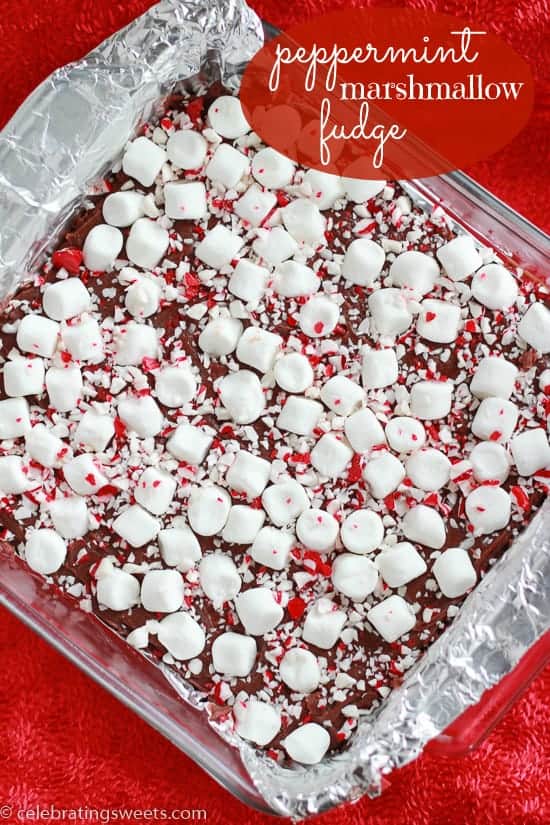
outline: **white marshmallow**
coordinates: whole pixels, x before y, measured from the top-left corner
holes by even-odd
[[[400,542],[384,550],[377,556],[376,561],[383,579],[390,588],[397,588],[403,586],[426,572],[427,566],[424,560],[413,545],[408,542]]]
[[[115,434],[114,422],[111,415],[101,414],[94,410],[89,410],[82,417],[78,425],[74,434],[74,441],[85,449],[95,452],[100,453],[104,452]]]
[[[505,310],[515,303],[518,293],[517,281],[510,272],[501,265],[496,263],[491,263],[478,270],[473,276],[471,286],[473,296],[478,302],[492,310]]]
[[[512,402],[503,399],[490,397],[482,400],[472,422],[471,428],[473,433],[480,439],[500,442],[507,441],[511,436],[516,426],[519,415],[518,407]]]
[[[158,540],[161,556],[165,564],[169,567],[176,567],[180,572],[185,573],[192,569],[202,556],[201,547],[194,533],[186,524],[179,524],[175,526],[161,530],[158,535]]]
[[[449,482],[451,467],[451,463],[445,454],[440,451],[433,448],[426,448],[410,456],[407,461],[406,466],[407,475],[411,480],[415,487],[428,492],[434,492],[445,486]]]
[[[282,621],[284,613],[283,608],[277,603],[273,591],[265,587],[255,587],[247,590],[236,597],[235,602],[236,611],[247,634],[262,636],[270,632]]]
[[[369,594],[373,592],[378,582],[379,574],[376,564],[362,555],[345,553],[337,555],[332,567],[332,582],[336,591],[342,593],[354,602],[363,602]]]
[[[257,265],[246,259],[241,259],[237,264],[231,276],[228,284],[228,288],[231,293],[244,301],[255,305],[260,301],[264,294],[266,289],[269,277],[269,273],[267,269]]]
[[[122,249],[124,241],[123,236],[118,228],[105,224],[99,224],[91,229],[85,240],[83,248],[83,260],[87,269],[97,272],[109,271],[113,269],[115,263]]]
[[[142,194],[132,191],[120,191],[109,195],[104,200],[102,209],[103,217],[106,223],[112,226],[124,228],[130,226],[145,214],[144,207],[145,202]]]
[[[348,416],[359,406],[365,397],[363,389],[353,381],[346,377],[337,375],[329,379],[321,388],[320,397],[324,404],[340,416]]]
[[[44,363],[40,358],[18,358],[15,360],[5,362],[3,369],[4,389],[7,396],[16,398],[28,395],[41,395],[44,387],[45,372]]]
[[[385,254],[383,248],[372,240],[365,238],[360,238],[353,241],[346,250],[342,268],[342,274],[349,282],[363,286],[371,286],[380,273],[385,263]]]
[[[261,372],[268,372],[273,367],[277,353],[278,353],[283,343],[283,339],[278,335],[267,331],[259,327],[249,326],[243,333],[238,342],[236,353],[238,359],[243,363],[256,369]]]
[[[177,570],[153,570],[146,573],[143,579],[141,589],[141,601],[145,610],[155,613],[172,613],[179,610],[183,606],[184,590],[183,578]]]
[[[91,296],[84,284],[79,278],[72,277],[51,284],[46,287],[42,299],[43,309],[47,316],[55,321],[63,321],[77,316],[89,310],[91,306]]]
[[[169,137],[166,146],[166,151],[168,160],[180,169],[189,170],[198,170],[202,165],[206,156],[208,145],[203,136],[193,130],[190,129],[177,131]]]
[[[239,424],[249,424],[257,420],[265,410],[265,399],[262,386],[256,374],[248,370],[241,369],[224,377],[219,385],[220,400],[233,420]]]
[[[113,531],[129,544],[133,548],[143,547],[153,541],[159,533],[161,526],[160,522],[138,505],[132,505],[118,516],[114,521],[112,526]]]
[[[51,468],[57,465],[67,450],[62,440],[56,436],[44,424],[36,424],[26,436],[26,449],[32,459],[36,461],[45,467]]]
[[[416,619],[410,604],[401,597],[397,595],[392,595],[384,600],[368,611],[367,616],[368,620],[387,643],[392,643],[402,636],[408,633],[413,628],[416,623]]]
[[[330,209],[338,199],[342,198],[344,194],[344,187],[341,178],[338,176],[313,169],[309,169],[304,176],[304,182],[310,186],[312,192],[311,197],[316,206],[321,210]]]
[[[287,525],[296,519],[309,505],[309,498],[304,488],[296,480],[291,479],[269,486],[262,495],[262,504],[273,524],[280,527]]]
[[[336,644],[346,621],[346,613],[329,599],[322,597],[315,602],[307,613],[303,628],[302,637],[304,641],[322,649],[328,650]]]
[[[432,569],[433,574],[444,596],[451,598],[456,598],[463,595],[477,583],[477,576],[467,551],[459,547],[453,547],[446,550],[437,558]]]
[[[304,391],[313,384],[314,378],[314,373],[307,356],[295,352],[284,355],[274,363],[274,375],[276,383],[284,390],[291,393],[299,393]]]
[[[356,203],[362,203],[378,195],[385,187],[387,181],[361,179],[350,177],[342,177],[342,181],[348,198]]]
[[[432,291],[439,275],[439,267],[437,261],[431,256],[418,251],[406,251],[397,256],[389,271],[393,285],[406,288],[418,297],[423,296]]]
[[[444,545],[446,538],[446,533],[444,521],[438,512],[433,508],[421,504],[413,507],[404,515],[402,522],[402,529],[404,534],[410,541],[419,543],[430,548],[439,549]]]
[[[490,356],[481,360],[474,374],[470,384],[470,390],[477,397],[481,399],[494,396],[508,400],[514,389],[514,385],[518,370],[515,365],[503,358]]]
[[[509,522],[511,511],[511,500],[509,494],[500,487],[481,486],[468,495],[465,502],[465,510],[467,516],[474,528],[474,535],[485,535],[504,528]]]
[[[188,614],[180,611],[167,616],[160,621],[157,634],[159,641],[175,659],[185,661],[199,656],[204,649],[206,640],[203,628]]]
[[[398,416],[390,420],[385,428],[385,432],[387,440],[390,446],[395,452],[402,453],[412,452],[423,447],[426,440],[426,434],[425,429],[421,422],[413,418],[405,416]]]
[[[71,496],[56,499],[48,504],[48,508],[55,530],[65,539],[74,539],[83,537],[88,531],[89,527],[88,518],[88,511],[85,499],[77,496]]]
[[[140,603],[140,582],[132,575],[115,567],[111,566],[108,572],[101,574],[102,563],[98,569],[98,576],[96,596],[99,605],[114,611],[126,611]]]
[[[219,608],[225,603],[235,598],[241,589],[242,581],[235,564],[229,555],[216,552],[207,555],[201,561],[199,567],[199,576],[200,584],[206,596],[214,603],[215,607]]]
[[[197,383],[190,369],[185,366],[174,366],[170,367],[166,367],[157,374],[155,380],[155,392],[160,403],[167,407],[172,408],[182,407],[193,399],[197,390]]]
[[[368,482],[370,491],[374,498],[382,499],[394,492],[399,486],[405,477],[405,469],[403,465],[394,455],[387,451],[376,452],[367,463],[364,469],[363,474],[364,479]]]
[[[262,149],[256,153],[252,161],[252,166],[251,171],[254,178],[263,186],[272,189],[278,189],[286,186],[290,184],[294,175],[295,167],[291,160],[272,148],[268,147]]]
[[[156,358],[159,353],[159,344],[154,327],[132,321],[115,328],[113,338],[115,350],[115,363],[125,366],[139,366],[144,358]]]
[[[338,305],[326,295],[315,295],[308,300],[301,308],[299,315],[299,325],[302,331],[309,337],[316,338],[330,335],[337,325],[340,313]]]
[[[236,732],[240,737],[253,742],[263,748],[272,741],[279,731],[281,726],[280,711],[268,703],[260,701],[255,696],[251,696],[245,701],[238,699],[232,707],[236,722],[235,727]]]
[[[101,466],[94,455],[87,453],[71,459],[63,465],[63,471],[65,479],[71,488],[79,495],[93,495],[108,483],[108,480],[104,474]]]
[[[160,171],[167,158],[166,153],[164,149],[147,138],[142,136],[137,138],[128,145],[125,151],[122,162],[122,167],[125,174],[137,180],[145,187],[151,187]]]
[[[530,476],[540,470],[550,467],[550,446],[547,435],[544,429],[540,427],[526,430],[512,439],[510,447],[518,473],[522,476]]]
[[[207,210],[206,189],[203,183],[199,182],[171,182],[164,185],[165,208],[165,212],[168,217],[177,220],[199,220],[206,216]]]
[[[450,343],[457,338],[461,322],[461,311],[459,306],[445,301],[429,299],[425,299],[422,303],[420,312],[417,319],[417,331],[420,336],[429,341],[437,343]]]
[[[297,297],[307,295],[312,295],[318,291],[321,283],[319,278],[312,268],[292,260],[288,260],[276,266],[273,277],[273,288],[275,292],[284,297]]]
[[[290,552],[295,542],[294,535],[267,525],[261,529],[257,535],[249,551],[251,557],[259,564],[275,570],[282,570],[287,564]]]
[[[282,742],[284,747],[291,759],[302,764],[311,765],[321,762],[330,745],[330,736],[327,730],[323,727],[315,723],[307,723],[297,728],[288,735]]]
[[[297,521],[296,526],[297,537],[307,549],[322,553],[328,552],[334,549],[335,544],[338,537],[339,527],[338,521],[328,512],[320,509],[312,508],[302,512]]]
[[[383,427],[370,409],[366,408],[353,413],[345,422],[345,433],[352,447],[356,452],[361,453],[366,452],[375,446],[385,443],[385,437]]]
[[[249,159],[243,154],[227,144],[223,143],[218,146],[206,168],[205,173],[208,178],[223,185],[227,189],[233,188],[240,180],[248,169],[249,165]]]
[[[311,462],[313,466],[321,475],[329,478],[333,478],[342,474],[353,457],[353,451],[342,437],[332,433],[327,433],[321,437],[315,446],[311,451]]]
[[[453,386],[451,381],[419,381],[412,386],[410,397],[410,409],[413,416],[423,420],[433,420],[445,417],[451,411]]]
[[[43,575],[49,575],[57,571],[63,564],[65,560],[67,551],[66,545],[63,539],[53,530],[44,528],[29,530],[25,548],[25,558],[28,565],[32,570]]]
[[[265,515],[263,511],[246,505],[235,505],[232,506],[226,523],[222,532],[222,538],[225,542],[243,545],[251,545],[265,522]]]
[[[506,451],[501,445],[490,441],[478,443],[471,451],[469,458],[475,480],[481,483],[492,480],[498,480],[501,484],[507,479],[510,469],[510,460]]]
[[[272,192],[263,190],[256,184],[252,184],[240,198],[235,202],[234,211],[242,220],[248,223],[253,227],[257,227],[261,225],[277,203],[277,198]]]
[[[161,430],[163,426],[163,415],[155,401],[151,396],[142,396],[144,397],[128,398],[120,400],[118,404],[118,412],[119,416],[128,429],[134,432],[141,438],[149,438],[158,434]]]
[[[481,267],[483,262],[481,257],[475,246],[473,239],[467,235],[463,235],[455,238],[443,245],[437,250],[436,254],[447,275],[454,281],[461,281]]]
[[[212,647],[212,664],[215,670],[227,676],[236,677],[247,677],[252,670],[255,663],[257,652],[256,642],[252,637],[231,632],[224,632],[214,640]]]
[[[80,368],[74,365],[67,365],[69,366],[59,368],[55,367],[51,367],[46,371],[45,382],[50,406],[61,412],[68,412],[75,408],[82,396],[83,390],[83,382]]]
[[[0,440],[7,439],[14,439],[24,435],[30,431],[31,427],[28,402],[22,398],[14,398],[0,401]]]
[[[282,216],[285,227],[292,237],[300,244],[306,244],[314,247],[320,244],[324,239],[324,235],[326,224],[326,220],[317,207],[310,200],[303,198],[297,198],[284,207],[281,211]]]
[[[219,269],[228,264],[235,258],[243,243],[243,239],[225,226],[218,224],[212,229],[207,231],[202,241],[196,246],[195,251],[196,257],[210,267],[215,269]]]
[[[361,555],[367,554],[378,548],[384,539],[384,529],[382,519],[376,512],[365,509],[358,509],[349,514],[341,525],[340,535],[342,543],[346,549],[353,553]]]
[[[282,680],[293,692],[304,694],[309,694],[316,690],[319,685],[321,675],[319,665],[316,656],[309,651],[303,648],[294,648],[286,652],[279,664],[279,673]]]
[[[244,450],[239,450],[233,463],[228,470],[226,474],[226,481],[230,488],[239,492],[244,492],[248,498],[253,499],[261,495],[269,480],[271,468],[270,462],[254,455]]]
[[[0,489],[4,495],[19,495],[29,488],[29,481],[25,472],[23,460],[19,456],[8,455],[4,456],[0,456]]]
[[[200,536],[211,536],[221,532],[227,520],[231,505],[231,499],[227,492],[217,485],[195,487],[191,492],[188,503],[188,517],[191,528]]]
[[[215,99],[208,109],[208,118],[211,126],[217,133],[223,137],[233,140],[246,134],[251,128],[244,115],[240,100],[236,97],[228,95],[224,95]]]
[[[18,327],[16,339],[17,345],[22,352],[29,352],[33,354],[47,358],[51,358],[56,350],[60,326],[57,322],[40,315],[26,315],[21,320]]]
[[[395,350],[391,348],[378,349],[380,350],[368,349],[364,352],[362,359],[362,380],[366,389],[377,389],[392,385],[397,381],[398,375],[398,363]]]
[[[63,325],[61,331],[61,336],[63,344],[66,349],[74,359],[81,361],[88,361],[94,363],[98,363],[104,359],[104,347],[100,328],[98,323],[94,318],[87,316],[83,316],[78,322],[70,325]]]
[[[542,302],[536,302],[531,305],[521,319],[518,326],[518,333],[524,341],[540,353],[544,354],[550,352],[550,310]]]
[[[168,451],[177,459],[195,465],[201,464],[208,452],[213,441],[213,437],[198,427],[188,424],[181,424],[176,429],[168,441],[166,446]]]
[[[177,485],[175,479],[168,474],[153,467],[149,467],[141,475],[135,487],[135,498],[136,502],[153,514],[156,515],[163,515],[169,508],[175,494]]]
[[[382,288],[371,294],[368,300],[369,309],[377,331],[380,335],[393,337],[399,335],[408,329],[412,321],[412,315],[408,308],[406,297],[399,288]]]
[[[153,269],[160,263],[169,246],[169,234],[160,224],[149,218],[145,217],[139,219],[132,225],[126,243],[126,251],[129,261],[145,269]]]
[[[298,245],[289,233],[281,226],[275,226],[272,228],[258,230],[257,236],[252,245],[254,252],[272,266],[276,266],[291,257],[298,249]]]
[[[217,357],[227,355],[234,351],[242,333],[242,323],[237,319],[223,317],[209,322],[201,333],[198,342],[200,349],[210,355]]]

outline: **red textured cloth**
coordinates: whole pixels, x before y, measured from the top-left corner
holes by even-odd
[[[119,807],[179,809],[206,808],[211,825],[232,822],[250,825],[271,821],[234,800],[193,763],[21,625],[15,618],[0,610],[0,821],[18,822],[16,811],[37,806],[115,808]],[[322,818],[324,825],[391,825],[499,825],[505,817],[509,825],[547,825],[550,821],[550,733],[547,722],[550,702],[550,672],[548,668],[476,753],[458,761],[424,756],[392,777],[391,787],[376,801],[365,800]],[[537,77],[536,107],[529,125],[508,147],[467,171],[532,221],[548,230],[550,99],[548,83],[550,65],[548,0],[478,0],[446,3],[422,0],[406,3],[462,15],[499,33],[530,62]],[[44,76],[61,64],[77,58],[151,5],[150,0],[47,0],[0,0],[0,126]],[[336,0],[255,0],[252,4],[263,17],[280,26],[303,19],[317,11],[367,3]],[[399,5],[396,0],[375,5]]]

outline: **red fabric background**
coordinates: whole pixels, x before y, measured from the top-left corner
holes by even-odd
[[[5,612],[0,610],[0,820],[3,815],[2,805],[13,805],[13,811],[37,805],[62,807],[207,808],[209,824],[238,822],[242,825],[256,825],[270,820],[249,810],[221,789],[188,759]],[[550,821],[550,732],[548,728],[550,672],[548,668],[476,753],[459,761],[424,756],[392,778],[392,786],[376,802],[367,801],[324,817],[323,824],[364,823],[371,825],[498,825],[505,817],[509,825],[547,825]],[[499,33],[531,63],[538,82],[535,112],[525,130],[505,150],[467,171],[528,218],[548,230],[550,100],[550,6],[547,0],[468,0],[464,2],[419,0],[405,5],[429,7],[464,16]],[[151,0],[47,0],[0,0],[0,126],[43,78],[56,67],[78,57],[151,5]],[[366,3],[336,0],[256,0],[251,4],[267,19],[280,26],[303,19],[316,11]],[[15,812],[3,821],[17,821]],[[376,5],[401,5],[391,0]]]

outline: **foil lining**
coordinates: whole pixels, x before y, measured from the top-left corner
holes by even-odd
[[[8,295],[32,268],[84,199],[90,183],[117,159],[136,126],[175,85],[222,80],[227,87],[237,89],[244,66],[263,43],[262,23],[243,0],[164,0],[82,59],[59,69],[32,94],[0,135],[0,297]],[[216,732],[238,748],[252,781],[273,811],[299,819],[381,791],[383,776],[415,759],[426,745],[515,666],[523,654],[550,626],[550,503],[548,499],[531,523],[468,598],[455,620],[375,713],[363,717],[346,750],[312,767],[284,768],[236,737],[227,724],[211,721]],[[167,679],[187,702],[204,708],[204,698],[167,667],[161,665]]]

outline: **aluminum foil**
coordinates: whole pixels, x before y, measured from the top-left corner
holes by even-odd
[[[90,181],[115,161],[138,123],[175,84],[221,79],[229,88],[237,89],[244,65],[262,45],[262,23],[242,0],[163,0],[156,7],[99,46],[84,59],[59,69],[32,94],[0,136],[0,297],[8,294],[22,279],[83,200]],[[380,793],[383,775],[415,759],[428,741],[437,735],[513,668],[526,651],[550,626],[550,501],[546,502],[523,534],[492,569],[466,601],[454,623],[429,650],[375,713],[363,717],[347,749],[313,767],[284,768],[236,737],[226,728],[216,725],[219,734],[238,747],[253,782],[273,810],[297,819],[325,810],[337,804]],[[194,705],[204,705],[203,699],[172,670],[162,666],[167,678],[182,697]]]

